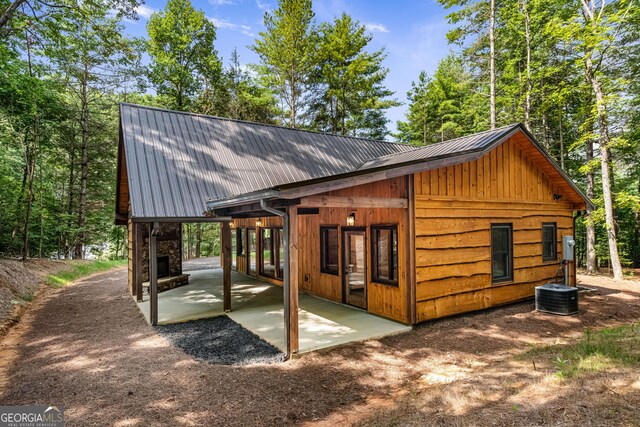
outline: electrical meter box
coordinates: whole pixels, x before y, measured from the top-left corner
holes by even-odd
[[[574,251],[575,241],[573,237],[574,236],[563,236],[563,258],[564,260],[573,261],[574,257]]]

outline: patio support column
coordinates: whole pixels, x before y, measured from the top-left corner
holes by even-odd
[[[134,287],[137,301],[142,303],[143,299],[142,261],[143,258],[142,253],[144,243],[143,232],[143,223],[132,222],[133,230],[133,250],[132,271],[134,283]]]
[[[232,260],[231,251],[231,233],[230,222],[226,221],[221,223],[221,235],[222,243],[221,247],[223,267],[223,308],[225,312],[231,312],[231,264]]]
[[[150,288],[149,287],[150,295],[149,303],[150,309],[150,322],[152,326],[156,326],[158,323],[158,302],[157,259],[157,235],[159,231],[159,224],[156,222],[150,223],[149,242],[149,266]]]
[[[288,207],[288,216],[283,219],[288,222],[287,239],[288,247],[285,252],[286,256],[286,262],[289,266],[288,271],[288,278],[284,278],[288,283],[288,292],[285,292],[285,315],[287,318],[284,323],[288,327],[287,342],[287,346],[288,354],[293,354],[298,352],[299,348],[299,327],[298,310],[299,306],[298,295],[298,283],[299,279],[298,264],[298,221],[297,206]]]

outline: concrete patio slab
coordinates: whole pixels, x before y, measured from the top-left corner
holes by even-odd
[[[309,295],[299,293],[299,353],[332,347],[350,342],[377,338],[411,330],[409,326],[369,314],[362,310]],[[230,318],[268,342],[284,351],[284,313],[282,288],[262,282],[232,271],[232,311],[227,314]],[[158,297],[159,324],[175,323],[220,315],[224,314],[222,303],[222,269],[192,271],[189,285],[160,293]],[[147,295],[144,301],[138,304],[148,321],[149,306]]]

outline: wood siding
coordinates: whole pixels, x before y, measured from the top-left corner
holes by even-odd
[[[559,268],[559,260],[562,256],[562,236],[573,235],[573,210],[585,206],[574,203],[576,194],[566,194],[566,186],[560,186],[546,174],[538,158],[535,162],[529,156],[528,142],[514,137],[478,160],[462,164],[419,173],[414,175],[416,254],[416,282],[417,320],[422,321],[485,308],[530,297],[534,294],[534,287],[554,279]],[[491,223],[511,223],[513,227],[513,281],[492,285],[491,268]],[[557,222],[558,261],[542,262],[542,226],[543,222]],[[559,200],[554,200],[554,194],[562,196]]]
[[[408,232],[406,218],[406,209],[390,208],[340,208],[320,207],[318,215],[298,215],[299,223],[299,288],[308,293],[339,302],[343,301],[342,274],[344,268],[342,264],[342,232],[346,225],[346,218],[351,212],[355,213],[355,227],[366,227],[367,287],[367,306],[369,312],[404,322],[409,322],[407,298],[407,246]],[[394,286],[371,282],[371,246],[370,225],[391,225],[398,224],[398,269],[399,285]],[[325,193],[322,195],[341,197],[362,197],[407,198],[406,176]],[[339,247],[338,275],[323,273],[320,269],[320,225],[338,225]]]
[[[342,273],[342,231],[346,225],[346,218],[350,213],[355,212],[355,227],[366,227],[367,291],[367,306],[369,312],[403,322],[409,323],[409,306],[407,300],[407,252],[409,233],[407,226],[407,209],[391,208],[374,208],[318,207],[318,214],[298,214],[298,267],[299,287],[301,291],[338,302],[343,302]],[[398,225],[398,286],[376,283],[371,281],[371,246],[370,225]],[[406,177],[401,177],[340,190],[323,193],[324,196],[349,197],[407,198]],[[320,225],[338,226],[339,255],[338,275],[323,273],[320,269]],[[252,227],[256,229],[256,237],[259,238],[259,229],[254,226],[257,218],[233,220],[235,227]],[[236,261],[236,271],[247,274],[247,256],[237,256]],[[281,226],[282,222],[280,217],[261,218],[264,227],[273,226]],[[281,281],[259,275],[258,278],[273,284],[282,285]],[[245,246],[248,255],[247,235],[245,232]]]

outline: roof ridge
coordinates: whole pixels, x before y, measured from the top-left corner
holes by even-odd
[[[347,135],[343,135],[297,128],[292,128],[284,126],[230,118],[183,111],[173,110],[166,108],[157,107],[124,102],[118,103],[121,105],[167,112],[211,119],[215,119],[239,123],[262,126],[294,131],[303,132],[321,135],[355,139],[360,140],[378,143],[389,144],[406,147],[412,147],[412,145],[407,143],[374,139]]]

